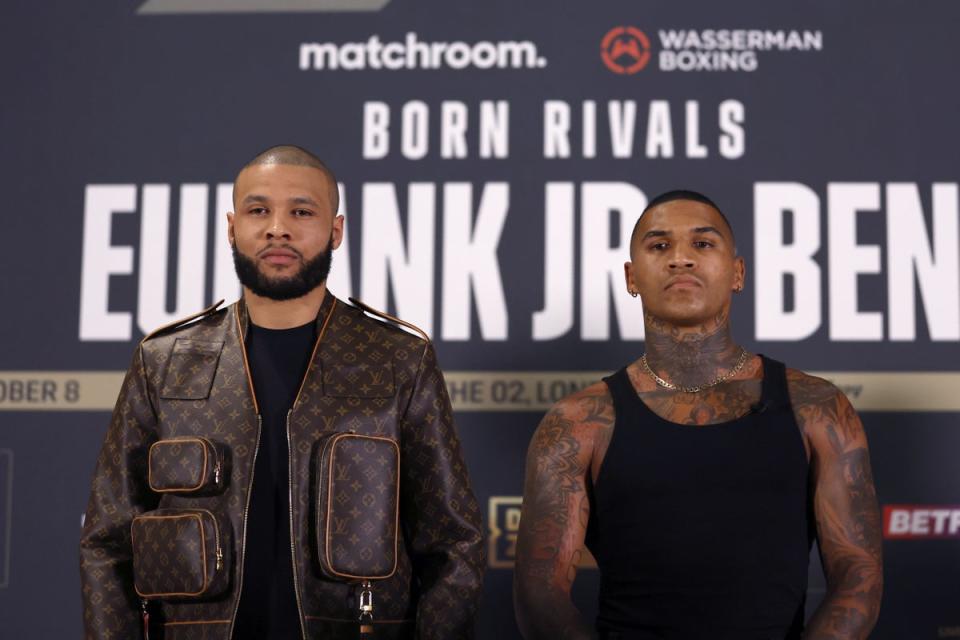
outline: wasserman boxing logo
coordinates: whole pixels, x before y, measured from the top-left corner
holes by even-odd
[[[758,68],[760,55],[769,51],[792,52],[822,51],[824,34],[818,30],[707,29],[700,30],[666,29],[658,31],[659,47],[656,57],[658,70],[671,72],[712,71],[752,72]],[[652,55],[651,42],[643,31],[633,26],[618,26],[606,33],[601,42],[601,58],[605,66],[614,73],[629,75],[636,73],[646,67]]]
[[[960,506],[946,505],[886,505],[883,510],[884,534],[884,539],[912,539],[960,537]]]
[[[402,41],[383,42],[378,35],[372,35],[367,41],[342,43],[320,42],[301,43],[299,50],[299,69],[304,70],[332,71],[337,70],[373,70],[455,69],[539,69],[547,66],[547,59],[539,53],[536,43],[529,41],[479,41],[471,43],[460,41],[422,41],[415,32],[408,32]]]
[[[601,57],[608,69],[619,74],[634,74],[646,66],[651,56],[649,39],[645,33],[634,27],[622,26],[611,29],[604,37],[601,44]]]

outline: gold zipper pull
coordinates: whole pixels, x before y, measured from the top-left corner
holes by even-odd
[[[214,468],[214,473],[215,485],[219,486],[221,481],[221,462],[217,461]]]
[[[141,599],[141,608],[143,627],[143,640],[149,640],[149,619],[150,617],[148,607],[148,601],[145,599]]]
[[[223,554],[221,549],[218,544],[216,551],[216,570],[219,571],[222,569],[223,563]]]

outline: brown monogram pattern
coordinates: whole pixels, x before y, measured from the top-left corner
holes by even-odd
[[[338,433],[320,440],[318,450],[320,457],[316,482],[318,493],[316,539],[318,558],[323,575],[334,579],[381,579],[391,576],[396,569],[399,475],[399,448],[393,440],[359,435]]]
[[[332,308],[332,315],[288,419],[295,574],[308,638],[353,636],[356,632],[356,587],[324,577],[314,550],[316,445],[324,433],[346,431],[389,438],[400,443],[400,529],[396,573],[374,586],[375,618],[390,637],[470,638],[485,565],[480,515],[461,454],[446,390],[431,344],[393,326],[379,322],[327,294],[318,316],[318,333]],[[164,637],[186,640],[230,638],[243,572],[245,514],[259,436],[258,414],[245,367],[240,329],[247,326],[245,307],[238,303],[185,326],[167,329],[142,341],[127,375],[98,459],[81,542],[81,570],[86,638],[109,640],[141,638],[139,599],[134,590],[130,530],[133,517],[155,509],[205,509],[216,515],[224,530],[233,533],[223,552],[229,586],[221,597],[153,601],[151,619],[164,627]],[[148,450],[155,441],[185,436],[202,436],[222,447],[230,462],[222,491],[211,494],[154,493],[147,484]]]

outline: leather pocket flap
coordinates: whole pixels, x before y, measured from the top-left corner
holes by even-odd
[[[215,375],[219,358],[223,347],[223,341],[207,341],[179,338],[175,341],[163,384],[160,390],[160,397],[164,399],[180,399],[189,400],[204,399],[208,397]]]

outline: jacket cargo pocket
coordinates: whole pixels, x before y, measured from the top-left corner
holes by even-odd
[[[229,583],[229,577],[227,528],[222,526],[211,511],[204,509],[160,509],[135,516],[131,526],[131,541],[133,553],[134,584],[137,594],[142,598],[187,599],[212,597],[224,593]]]
[[[224,449],[204,437],[185,436],[157,441],[150,447],[148,459],[148,482],[151,489],[159,493],[194,493],[200,495],[218,493],[226,483]]]
[[[327,435],[320,440],[317,453],[316,545],[320,571],[325,577],[342,581],[370,580],[387,578],[395,574],[397,563],[399,501],[399,447],[395,441],[387,438],[360,435],[347,432]]]
[[[207,341],[178,338],[175,342],[160,393],[160,398],[167,399],[197,400],[208,398],[215,375],[219,358],[224,344],[222,341]]]

